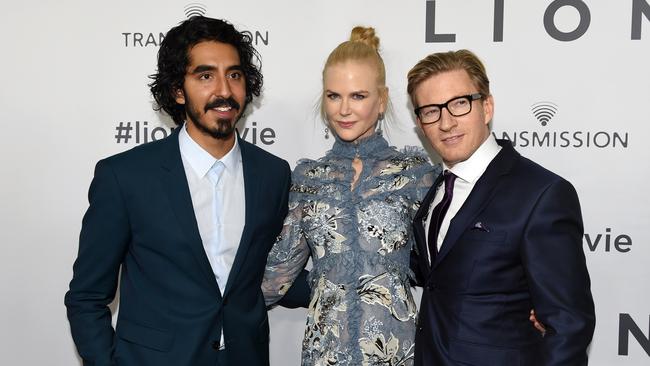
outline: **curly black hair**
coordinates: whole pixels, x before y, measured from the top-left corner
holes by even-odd
[[[184,79],[189,62],[189,51],[196,44],[206,41],[215,41],[231,45],[237,49],[240,59],[242,70],[245,76],[246,90],[246,106],[255,97],[259,96],[262,88],[263,80],[260,55],[253,47],[251,37],[247,34],[238,31],[227,21],[200,16],[193,16],[170,30],[161,43],[158,53],[157,73],[149,76],[153,81],[148,85],[158,106],[156,110],[162,109],[169,114],[177,125],[182,125],[186,116],[184,105],[176,103],[176,91],[182,88]]]

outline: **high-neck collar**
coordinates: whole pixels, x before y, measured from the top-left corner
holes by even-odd
[[[338,136],[334,135],[336,140],[330,152],[335,155],[341,156],[352,159],[356,157],[364,158],[373,157],[381,157],[389,145],[380,132],[375,132],[370,136],[350,142],[343,141]]]

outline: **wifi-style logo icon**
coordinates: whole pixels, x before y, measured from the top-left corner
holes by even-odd
[[[558,110],[558,106],[552,102],[548,102],[544,101],[545,102],[539,102],[532,105],[531,109],[536,119],[540,122],[542,126],[546,126],[550,121],[556,114]]]
[[[186,5],[184,9],[185,14],[187,18],[189,18],[193,16],[203,16],[206,14],[207,10],[206,6],[202,4],[198,3],[191,3],[187,5]]]

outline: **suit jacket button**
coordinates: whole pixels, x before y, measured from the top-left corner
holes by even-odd
[[[218,341],[213,341],[211,345],[214,350],[219,350],[220,348],[220,341],[216,340]]]

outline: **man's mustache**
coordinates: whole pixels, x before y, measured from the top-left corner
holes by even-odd
[[[205,107],[205,112],[206,112],[211,109],[216,108],[227,106],[237,110],[241,109],[240,108],[240,104],[231,97],[227,98],[218,98],[213,101],[208,103]]]

